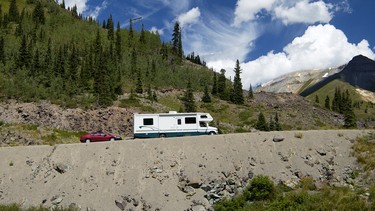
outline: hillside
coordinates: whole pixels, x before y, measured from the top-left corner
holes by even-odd
[[[293,187],[305,177],[311,177],[315,185],[321,188],[325,185],[344,187],[357,183],[360,167],[352,153],[351,147],[357,135],[368,135],[370,131],[348,130],[330,131],[306,131],[268,132],[241,134],[144,140],[132,140],[107,143],[81,144],[70,144],[66,145],[0,148],[1,159],[0,164],[0,203],[5,204],[17,202],[26,207],[43,205],[49,207],[54,205],[67,207],[72,204],[84,210],[188,210],[209,210],[213,203],[224,197],[231,196],[243,190],[248,180],[257,175],[268,175],[273,181]],[[273,142],[275,136],[284,138],[283,142]]]
[[[140,94],[144,92],[167,88],[185,88],[189,79],[194,90],[203,90],[205,85],[212,85],[213,72],[202,65],[196,65],[176,53],[169,41],[165,43],[160,40],[160,36],[143,29],[139,31],[134,30],[131,25],[127,28],[120,28],[120,24],[110,16],[102,25],[92,18],[84,18],[76,12],[76,8],[65,8],[54,1],[45,0],[39,1],[13,0],[0,0],[2,11],[0,15],[0,100],[13,99],[25,102],[33,102],[41,100],[46,100],[62,106],[87,108],[109,106],[121,96],[132,91]]]

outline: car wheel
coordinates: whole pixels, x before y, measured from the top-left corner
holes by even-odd
[[[110,142],[111,140],[111,142],[116,140],[112,137],[112,138],[109,139]]]
[[[85,141],[86,143],[90,143],[92,141],[90,139],[86,139]]]
[[[166,135],[162,133],[162,134],[159,135],[160,138],[165,138],[166,136]]]
[[[216,133],[211,131],[210,133],[209,131],[209,135],[215,135]]]

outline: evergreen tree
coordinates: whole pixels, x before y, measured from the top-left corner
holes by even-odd
[[[107,27],[106,27],[108,31],[108,40],[114,41],[114,24],[112,19],[112,15],[110,13],[110,16],[107,21]]]
[[[63,0],[60,6],[61,6],[61,8],[65,9],[66,8],[65,4],[65,0]]]
[[[145,44],[146,42],[145,33],[144,28],[144,24],[142,24],[142,27],[140,35],[140,39],[139,40],[141,44]]]
[[[33,20],[36,24],[40,24],[44,25],[45,23],[45,18],[43,6],[42,7],[41,1],[38,1],[37,0],[36,5],[33,12]]]
[[[211,102],[211,98],[209,94],[208,87],[209,86],[205,85],[204,96],[203,94],[202,101],[205,103],[210,103]]]
[[[137,80],[135,92],[139,94],[142,94],[143,93],[143,89],[142,80],[141,72],[139,69],[137,72]]]
[[[276,112],[274,120],[275,120],[274,125],[274,130],[278,131],[282,131],[282,128],[280,122],[279,124],[279,119],[278,112]]]
[[[17,0],[11,0],[9,8],[8,17],[8,19],[9,21],[18,22],[20,18],[20,16],[16,1]]]
[[[180,41],[181,36],[180,31],[181,27],[180,29],[180,23],[177,21],[176,20],[174,27],[172,37],[172,48],[173,52],[175,55],[179,55],[179,47],[181,43],[180,44],[181,39]]]
[[[318,95],[315,95],[315,103],[319,104],[319,99]]]
[[[274,131],[275,129],[275,123],[272,117],[272,115],[270,115],[269,127],[269,131]]]
[[[94,76],[94,83],[96,87],[97,104],[100,106],[105,107],[109,106],[113,103],[112,102],[113,93],[111,89],[111,82],[108,67],[106,64],[107,59],[108,56],[101,52],[97,61],[98,72],[99,73]]]
[[[116,51],[117,59],[120,60],[121,60],[122,56],[122,42],[121,35],[120,24],[118,21],[117,25],[116,34]]]
[[[40,59],[40,55],[38,47],[35,52],[32,64],[31,73],[32,76],[34,77],[40,74],[42,67]]]
[[[217,73],[215,72],[213,72],[213,83],[212,90],[211,94],[213,95],[217,95],[218,91],[217,79],[217,75],[216,77]]]
[[[177,58],[181,59],[183,56],[182,40],[182,36],[181,27],[180,30],[178,37],[179,42],[178,43],[178,50],[177,52],[179,57]]]
[[[253,92],[252,85],[250,84],[248,96],[249,99],[254,99],[254,93]]]
[[[221,69],[220,72],[220,74],[218,78],[217,85],[218,93],[219,97],[223,100],[227,100],[228,99],[226,86],[225,69]]]
[[[243,92],[241,79],[240,77],[241,69],[239,64],[239,60],[236,61],[236,66],[234,70],[235,74],[234,78],[233,87],[231,95],[231,101],[236,104],[243,104],[244,102]]]
[[[327,94],[325,101],[325,109],[326,107],[329,111],[331,109],[330,104],[330,99],[328,95]]]
[[[131,47],[132,45],[133,36],[134,36],[133,28],[132,24],[133,26],[133,22],[131,18],[129,21],[129,29],[128,36],[129,34],[128,38],[129,36],[128,41],[128,46]]]
[[[183,100],[184,110],[186,112],[195,112],[196,110],[195,102],[194,99],[194,95],[193,90],[191,86],[191,82],[189,79],[186,90],[184,94]]]
[[[6,62],[5,57],[5,49],[4,51],[5,46],[4,37],[2,36],[0,36],[0,62],[2,62],[5,66],[5,60]]]
[[[18,68],[27,67],[29,66],[30,59],[30,55],[27,44],[27,40],[26,35],[24,35],[22,36],[21,45],[18,52],[19,52],[18,57],[17,66]]]
[[[269,127],[266,121],[264,114],[261,111],[258,116],[258,120],[257,120],[255,128],[258,130],[263,131],[269,131]]]
[[[135,49],[134,47],[131,55],[131,59],[130,64],[131,62],[130,69],[131,73],[130,74],[134,80],[134,76],[135,76],[138,69],[137,68],[137,54]]]
[[[152,98],[153,96],[153,101],[156,102],[158,102],[158,99],[155,91],[153,91],[153,95]]]
[[[2,28],[3,24],[3,17],[2,10],[2,6],[0,3],[0,30]]]

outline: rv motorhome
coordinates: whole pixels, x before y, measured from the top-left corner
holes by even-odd
[[[199,135],[214,135],[218,133],[218,129],[214,127],[211,127],[207,124],[213,120],[212,116],[208,113],[178,113],[174,111],[170,111],[169,113],[149,114],[134,114],[134,138],[145,138],[168,137],[188,136]]]

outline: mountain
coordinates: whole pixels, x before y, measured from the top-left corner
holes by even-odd
[[[337,79],[346,82],[355,87],[358,88],[370,91],[375,92],[375,61],[372,60],[362,55],[358,55],[351,60],[345,67],[342,71],[332,75],[307,88],[300,93],[300,95],[305,97],[315,92],[329,83]]]
[[[272,80],[268,82],[263,84],[255,89],[256,92],[264,91],[265,92],[270,92],[279,93],[288,92],[292,93],[297,94],[302,90],[307,87],[320,81],[342,70],[343,67],[338,67],[336,68],[332,68],[316,70],[311,70],[299,71],[286,74]]]

